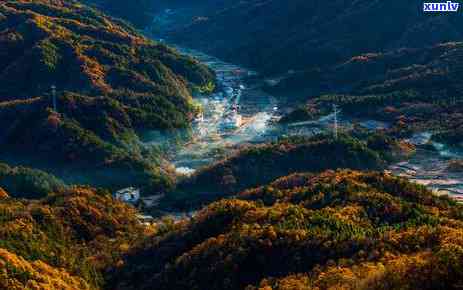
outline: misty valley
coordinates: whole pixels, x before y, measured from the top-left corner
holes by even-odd
[[[458,3],[442,2],[365,1],[207,0],[143,0],[132,3],[120,0],[7,0],[0,2],[0,226],[0,289],[80,290],[197,289],[291,290],[306,289],[460,289],[463,285],[463,21]],[[437,4],[447,9],[430,12]]]

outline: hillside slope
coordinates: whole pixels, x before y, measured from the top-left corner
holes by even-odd
[[[122,0],[79,0],[88,5],[94,6],[102,10],[115,17],[118,17],[126,20],[133,24],[136,27],[142,29],[149,25],[152,20],[152,15],[154,10],[155,2],[147,0],[138,0],[129,2]],[[155,4],[159,4],[157,0]]]
[[[191,182],[206,193],[216,193],[237,192],[244,189],[264,184],[269,182],[280,176],[284,176],[294,172],[321,171],[328,169],[345,168],[349,167],[353,169],[378,169],[385,165],[377,153],[373,151],[357,140],[350,138],[342,138],[338,141],[328,136],[308,139],[294,140],[284,140],[270,144],[258,146],[252,146],[241,151],[236,155],[216,163],[202,170],[192,177]],[[193,189],[188,182],[184,186],[187,191]],[[331,152],[337,155],[328,155],[327,152]]]
[[[91,290],[90,286],[82,279],[71,275],[62,269],[54,268],[45,263],[40,261],[30,262],[21,257],[1,248],[0,249],[0,264],[2,267],[2,275],[0,278],[0,288],[3,289],[15,290],[32,289],[51,289],[74,290],[78,289],[83,290]]]
[[[458,289],[462,284],[463,243],[461,236],[463,226],[462,207],[449,199],[437,197],[423,187],[380,173],[363,173],[352,171],[329,171],[319,175],[301,174],[286,177],[263,187],[246,191],[233,200],[223,200],[208,206],[202,210],[190,221],[179,224],[177,228],[160,237],[150,239],[127,256],[125,266],[115,269],[111,286],[115,289],[440,289]]]
[[[230,196],[248,188],[264,185],[280,177],[297,172],[320,172],[330,169],[346,168],[360,170],[381,170],[392,160],[400,159],[414,152],[414,148],[402,144],[381,134],[367,134],[360,139],[343,134],[336,139],[330,135],[322,134],[310,137],[287,137],[271,143],[245,147],[233,155],[201,169],[191,176],[181,181],[173,192],[166,195],[160,206],[187,209],[195,208],[202,204]]]
[[[358,55],[322,69],[315,69],[298,72],[289,75],[271,89],[274,93],[290,93],[304,97],[316,96],[321,94],[334,93],[359,94],[379,94],[403,90],[415,90],[427,95],[439,94],[443,97],[463,95],[463,82],[459,76],[463,73],[463,42],[448,42],[417,49],[404,48],[380,53],[369,53]]]
[[[304,70],[308,68],[321,67],[337,63],[356,55],[369,52],[382,52],[403,47],[419,48],[444,42],[463,39],[461,10],[457,13],[423,14],[423,3],[417,0],[404,2],[399,0],[385,1],[320,1],[251,0],[245,0],[228,5],[223,9],[209,14],[170,35],[177,42],[206,51],[230,61],[236,62],[266,73],[284,73],[290,70]]]
[[[0,148],[9,162],[29,165],[61,173],[63,167],[71,167],[68,176],[82,176],[78,182],[109,186],[124,186],[130,184],[130,178],[137,185],[157,184],[160,189],[168,182],[160,167],[161,161],[155,152],[148,152],[140,145],[138,134],[146,130],[169,130],[188,127],[194,111],[190,94],[196,90],[207,91],[213,89],[214,75],[210,70],[193,59],[179,54],[170,48],[145,38],[123,23],[75,1],[40,0],[36,1],[10,0],[0,4],[0,119],[3,125],[0,129]],[[51,85],[57,86],[57,112],[52,109]]]
[[[104,284],[104,273],[106,268],[119,262],[121,256],[133,243],[147,234],[147,228],[138,221],[135,210],[127,205],[115,200],[107,193],[89,188],[77,187],[58,192],[51,192],[47,198],[38,200],[25,200],[6,197],[0,198],[0,289],[68,289],[72,290],[89,289],[101,289]]]
[[[303,100],[306,104],[283,118],[282,122],[288,123],[315,119],[332,111],[332,105],[337,104],[343,112],[343,117],[353,119],[386,121],[389,125],[388,132],[398,136],[408,136],[417,132],[433,132],[435,140],[452,145],[463,144],[462,102],[463,98],[463,83],[460,77],[463,73],[463,42],[451,42],[420,49],[402,49],[385,53],[373,53],[356,56],[347,61],[325,69],[297,74],[291,76],[272,89],[277,92],[290,91],[291,88],[304,86],[306,89],[299,100]]]
[[[2,188],[8,192],[11,197],[20,198],[30,198],[32,199],[45,197],[49,193],[65,189],[67,186],[60,180],[54,176],[42,171],[24,167],[12,167],[7,164],[0,163],[0,189]]]

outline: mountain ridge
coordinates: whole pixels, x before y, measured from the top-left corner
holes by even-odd
[[[49,171],[61,177],[65,167],[69,165],[72,173],[66,175],[79,177],[68,183],[80,183],[117,188],[133,185],[156,191],[162,191],[173,183],[173,176],[163,164],[164,160],[156,150],[146,150],[140,139],[140,134],[149,130],[171,131],[179,128],[188,129],[196,110],[191,96],[196,91],[209,92],[214,89],[215,77],[212,71],[196,60],[180,54],[172,48],[143,36],[130,26],[76,1],[18,0],[9,0],[0,3],[0,81],[3,85],[0,89],[0,119],[4,125],[0,130],[0,146],[3,152],[15,152],[14,156],[2,156],[8,163],[26,165]],[[52,100],[52,85],[56,86],[56,112]]]
[[[202,210],[191,220],[178,224],[172,232],[162,237],[148,240],[126,256],[126,265],[114,270],[110,286],[116,289],[200,289],[204,287],[211,289],[325,289],[340,287],[360,289],[384,289],[385,285],[391,288],[407,285],[408,289],[456,289],[461,281],[461,239],[456,238],[462,227],[461,206],[444,197],[437,197],[423,187],[383,173],[340,170],[314,174],[295,174],[256,189],[245,191],[234,199],[222,200],[211,204]]]
[[[422,2],[412,1],[405,3],[401,1],[358,1],[354,2],[336,1],[328,4],[322,1],[292,1],[290,6],[285,0],[249,0],[206,15],[201,21],[193,22],[188,28],[182,28],[171,34],[172,38],[179,43],[206,51],[228,60],[240,63],[262,72],[273,74],[284,73],[289,70],[302,70],[332,65],[359,54],[371,52],[383,52],[404,47],[418,48],[442,42],[462,39],[461,12],[450,15],[432,15],[423,13]],[[285,59],[285,63],[277,63],[281,59]],[[388,13],[395,13],[393,17]]]

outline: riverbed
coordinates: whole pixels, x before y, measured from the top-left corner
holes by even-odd
[[[192,140],[173,151],[169,160],[175,167],[178,174],[190,175],[200,168],[211,164],[234,153],[242,147],[251,144],[259,144],[275,140],[283,136],[296,135],[311,135],[328,130],[333,130],[334,118],[333,113],[315,121],[296,123],[281,126],[276,123],[279,119],[288,109],[278,102],[278,96],[272,96],[261,89],[261,84],[270,81],[260,77],[258,73],[235,64],[231,64],[214,57],[195,50],[178,47],[172,43],[168,44],[177,48],[181,53],[189,55],[208,65],[217,75],[217,91],[209,96],[196,96],[195,100],[203,109],[203,113],[196,117],[193,126]],[[432,150],[418,149],[416,154],[408,160],[391,165],[387,170],[392,174],[408,178],[412,181],[422,184],[439,194],[448,194],[458,199],[463,200],[463,173],[451,172],[447,168],[449,161],[456,159],[463,159],[463,154],[457,151],[453,151],[441,144],[431,143]],[[430,142],[430,132],[423,132],[414,136],[407,141],[419,147]],[[385,123],[374,120],[366,120],[361,124],[368,129],[379,129],[387,127]],[[350,126],[350,120],[343,119],[341,114],[339,121],[340,128]],[[153,137],[149,142],[155,143],[160,141],[158,137]],[[168,19],[168,15],[163,15],[161,19]]]
[[[405,177],[411,181],[424,185],[438,194],[447,194],[460,201],[463,201],[463,172],[455,171],[449,169],[449,163],[453,160],[463,160],[463,153],[459,150],[450,148],[440,143],[434,142],[430,139],[431,133],[428,132],[416,133],[412,138],[405,140],[419,147],[416,152],[409,160],[394,164],[389,167],[389,171],[393,174],[398,176]],[[427,144],[426,149],[421,147]]]
[[[334,119],[333,113],[314,121],[294,123],[282,126],[275,123],[288,108],[281,108],[277,98],[261,90],[259,86],[261,82],[257,73],[238,66],[224,62],[216,58],[191,49],[178,49],[182,52],[194,57],[206,64],[217,73],[218,90],[210,96],[199,96],[195,99],[205,109],[202,117],[196,120],[193,126],[193,138],[173,154],[171,160],[179,174],[190,175],[200,168],[209,165],[218,160],[230,155],[243,146],[273,141],[283,136],[294,135],[311,135],[328,130],[332,130]],[[406,141],[419,147],[431,143],[432,150],[418,149],[415,155],[407,161],[399,162],[388,167],[388,171],[397,176],[405,177],[413,181],[426,186],[439,194],[448,194],[458,199],[463,200],[463,173],[450,172],[447,168],[450,161],[456,159],[463,159],[461,152],[453,151],[440,143],[432,143],[430,139],[432,133],[424,132],[416,135]],[[238,107],[237,112],[242,118],[242,124],[235,128],[223,127],[226,116],[233,106]],[[387,128],[388,124],[374,120],[366,120],[359,123],[367,129],[382,129]],[[342,129],[350,126],[350,120],[343,118],[341,114],[338,121]]]
[[[203,167],[232,154],[244,146],[274,141],[282,136],[299,135],[311,135],[321,132],[322,128],[330,126],[333,116],[329,115],[316,121],[290,124],[282,126],[276,123],[289,108],[281,108],[277,97],[270,95],[260,88],[263,82],[258,73],[236,65],[228,63],[209,55],[190,49],[176,47],[181,53],[190,55],[208,66],[217,74],[217,90],[211,95],[206,96],[198,95],[194,97],[195,101],[202,109],[202,114],[198,115],[192,125],[192,139],[170,154],[170,161],[175,166],[177,173],[188,175]],[[153,133],[153,137],[146,140],[148,143],[159,144],[160,140],[166,143],[166,140]]]

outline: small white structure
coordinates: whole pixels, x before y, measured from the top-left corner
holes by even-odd
[[[137,214],[136,216],[140,223],[144,225],[148,226],[154,223],[155,223],[155,219],[152,216],[148,215]]]
[[[122,189],[118,191],[114,194],[114,196],[116,199],[124,202],[133,204],[139,201],[140,199],[140,190],[133,187],[129,187],[129,188]]]

